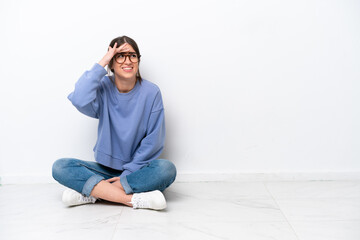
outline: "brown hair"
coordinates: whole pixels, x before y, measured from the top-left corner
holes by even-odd
[[[140,63],[140,57],[141,57],[139,49],[136,42],[131,38],[127,36],[123,35],[125,36],[118,37],[114,39],[110,42],[109,46],[114,47],[114,44],[117,43],[117,47],[121,46],[122,44],[127,43],[132,46],[132,47],[135,51],[139,59],[138,64]],[[113,74],[114,72],[114,70],[112,68],[114,58],[112,58],[109,63],[108,66],[108,72],[110,76],[112,72]],[[141,85],[142,80],[142,76],[141,78],[139,67],[138,70],[136,74],[136,79]]]

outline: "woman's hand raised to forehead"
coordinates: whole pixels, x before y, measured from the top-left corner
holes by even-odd
[[[128,43],[125,43],[117,47],[117,44],[116,41],[113,47],[109,46],[108,49],[107,53],[105,55],[99,62],[100,65],[104,67],[109,64],[109,63],[114,56],[116,54],[122,52],[130,51],[130,49]]]

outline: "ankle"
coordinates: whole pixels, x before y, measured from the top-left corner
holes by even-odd
[[[132,207],[133,207],[132,200],[133,194],[129,194],[131,195],[127,195],[127,198],[124,204],[127,206]]]

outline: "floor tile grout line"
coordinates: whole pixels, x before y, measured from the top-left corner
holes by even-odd
[[[268,188],[266,184],[266,182],[262,181],[264,182],[262,182],[265,188],[270,195],[272,199],[273,199],[275,203],[278,207],[281,213],[282,214],[293,231],[297,239],[300,240],[300,239],[297,233],[287,217],[281,208],[279,204],[273,195]]]
[[[118,219],[116,224],[112,235],[110,239],[111,240],[113,240],[116,232],[117,230],[117,226],[119,225],[121,216],[122,216],[125,206],[122,206],[119,217],[119,219]]]

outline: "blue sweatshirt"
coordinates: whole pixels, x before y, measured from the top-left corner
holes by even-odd
[[[82,113],[93,118],[99,119],[97,142],[94,147],[95,160],[99,163],[108,167],[119,170],[123,170],[121,176],[130,174],[144,166],[152,160],[158,158],[163,149],[165,137],[165,130],[164,111],[161,93],[157,85],[144,79],[140,84],[138,80],[133,89],[126,93],[120,93],[115,85],[112,81],[113,77],[106,76],[107,72],[102,66],[97,63],[90,70],[85,72],[75,84],[75,90],[69,94],[68,98],[77,109]]]

